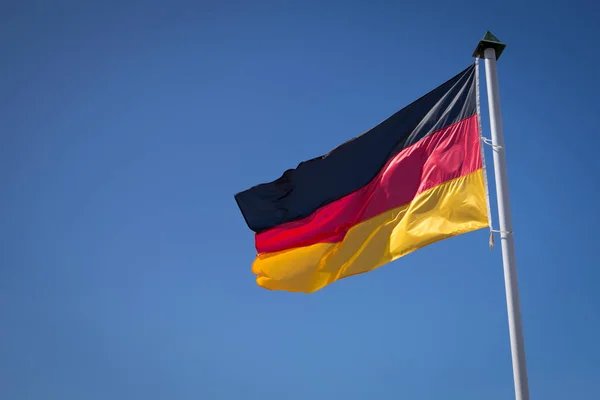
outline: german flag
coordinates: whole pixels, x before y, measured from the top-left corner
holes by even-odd
[[[474,63],[457,75],[361,135],[339,146],[327,154],[301,163],[294,169],[287,170],[279,179],[253,187],[234,196],[249,228],[254,231],[257,256],[252,266],[258,285],[267,289],[311,293],[337,280],[370,271],[434,242],[489,226],[486,187],[481,148],[477,91],[477,67]]]

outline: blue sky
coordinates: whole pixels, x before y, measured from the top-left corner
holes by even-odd
[[[117,2],[27,1],[3,4],[0,20],[0,185],[0,397],[4,399],[90,399],[423,399],[500,400],[514,397],[500,248],[487,248],[488,232],[479,231],[433,245],[368,274],[340,281],[311,296],[267,291],[257,287],[249,267],[254,257],[253,238],[236,206],[233,193],[279,176],[284,170],[354,137],[465,68],[478,41],[488,28],[509,45],[498,64],[531,394],[535,399],[600,399],[600,270],[596,251],[600,218],[598,212],[597,64],[598,6],[589,1],[521,2],[365,2],[126,1]],[[489,135],[489,119],[483,90],[483,129]]]

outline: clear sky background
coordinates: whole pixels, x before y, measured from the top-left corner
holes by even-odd
[[[508,45],[498,65],[532,400],[600,399],[599,189],[598,134],[598,6],[591,1],[468,2],[464,1],[293,1],[37,1],[3,2],[0,17],[0,398],[8,400],[205,399],[415,399],[505,400],[514,396],[500,247],[488,250],[488,231],[480,231],[435,244],[370,273],[340,281],[312,295],[267,291],[256,286],[250,267],[255,255],[253,238],[232,198],[236,192],[275,178],[300,161],[323,154],[344,141],[359,134],[465,68],[478,41],[488,28]],[[483,84],[483,129],[489,136],[489,122]]]

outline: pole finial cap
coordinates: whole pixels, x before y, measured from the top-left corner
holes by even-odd
[[[489,31],[487,31],[484,37],[478,44],[473,54],[473,57],[478,58],[483,58],[485,49],[488,48],[494,48],[496,53],[496,59],[499,59],[507,44],[502,43],[498,38]]]

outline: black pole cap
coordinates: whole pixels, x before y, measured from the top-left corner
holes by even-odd
[[[496,59],[499,59],[507,44],[502,43],[498,38],[489,31],[487,31],[484,37],[478,44],[473,54],[473,57],[478,58],[484,58],[484,53],[485,49],[490,48],[494,48],[496,53]]]

